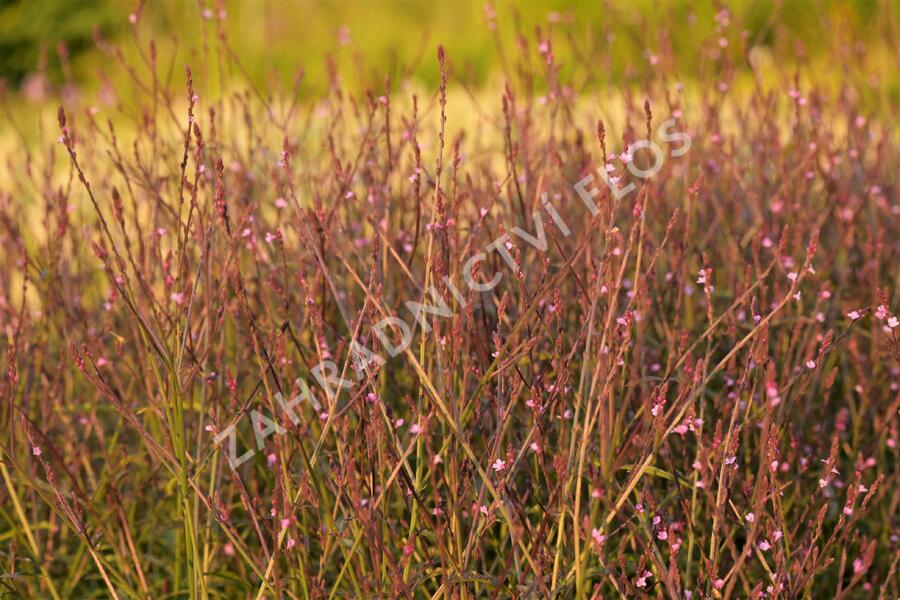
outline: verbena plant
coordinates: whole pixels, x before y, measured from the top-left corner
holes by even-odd
[[[7,377],[2,381],[2,586],[6,596],[43,598],[626,597],[898,597],[898,474],[900,209],[893,103],[863,107],[851,83],[866,76],[849,49],[833,44],[847,79],[836,87],[759,59],[725,10],[718,15],[707,69],[682,87],[672,49],[652,53],[653,74],[620,91],[596,88],[604,41],[579,39],[563,25],[518,35],[518,46],[503,48],[502,88],[472,93],[442,48],[436,53],[442,81],[437,90],[409,89],[395,80],[361,94],[345,89],[336,71],[328,95],[299,103],[293,89],[260,89],[243,80],[241,61],[224,35],[206,37],[185,77],[167,77],[154,42],[138,43],[144,63],[120,62],[123,101],[107,108],[64,106],[36,145],[25,141],[6,156],[8,176],[0,185],[0,320]],[[650,150],[626,150],[645,139],[664,151],[657,173],[636,176],[656,161]],[[578,64],[558,65],[553,48],[566,44]],[[104,44],[112,62],[124,55]]]

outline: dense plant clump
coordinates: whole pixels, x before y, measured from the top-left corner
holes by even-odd
[[[7,373],[2,382],[2,588],[10,598],[375,598],[589,597],[750,598],[898,597],[898,410],[900,406],[900,232],[894,114],[882,103],[863,103],[850,77],[830,85],[759,59],[725,9],[709,46],[717,48],[700,79],[682,82],[670,51],[650,55],[655,75],[624,90],[597,89],[589,63],[558,64],[554,47],[578,57],[585,45],[563,26],[519,34],[519,47],[506,49],[499,92],[472,92],[439,47],[440,87],[428,91],[386,80],[382,89],[355,93],[334,73],[328,95],[298,103],[292,89],[263,90],[247,81],[225,35],[210,37],[183,76],[166,77],[154,43],[141,47],[146,63],[121,65],[129,86],[114,107],[64,105],[54,117],[59,129],[8,154],[0,192],[0,350]]]

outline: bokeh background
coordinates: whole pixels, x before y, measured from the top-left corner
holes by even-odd
[[[897,36],[876,35],[877,30],[898,31],[898,3],[884,0],[829,1],[815,0],[732,2],[679,2],[672,0],[635,0],[627,2],[460,2],[380,1],[298,2],[259,0],[244,2],[167,1],[138,4],[116,0],[0,0],[0,79],[12,102],[37,102],[59,93],[96,103],[125,75],[110,53],[110,42],[122,50],[124,61],[147,60],[128,39],[135,35],[156,40],[159,70],[179,77],[183,63],[214,45],[221,25],[248,76],[258,85],[291,84],[299,71],[304,74],[298,95],[316,95],[329,88],[330,71],[342,73],[344,88],[381,87],[387,74],[396,82],[415,81],[434,86],[438,77],[433,47],[443,43],[453,61],[454,77],[474,87],[487,85],[503,66],[505,53],[517,50],[522,35],[532,38],[536,28],[563,27],[581,40],[580,47],[606,51],[602,61],[593,66],[594,84],[624,86],[651,78],[659,56],[674,61],[687,82],[705,72],[722,51],[739,55],[747,49],[733,44],[723,49],[714,43],[719,11],[726,7],[735,23],[739,23],[748,47],[769,60],[776,58],[785,68],[802,67],[825,78],[841,79],[842,69],[828,50],[841,46],[846,60],[869,65],[872,79],[855,83],[868,102],[898,102],[900,87],[896,78],[884,82],[875,74],[897,70]],[[570,68],[589,57],[570,54],[556,57]]]

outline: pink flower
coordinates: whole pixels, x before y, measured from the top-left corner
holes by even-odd
[[[725,583],[723,579],[719,578],[717,579],[716,579],[714,583],[714,587],[718,590],[721,590],[724,586]]]
[[[745,519],[748,523],[752,523],[755,521],[755,517],[754,513],[751,512],[746,514]]]
[[[503,471],[506,467],[506,462],[498,458],[493,464],[492,466],[493,470],[498,472]]]
[[[34,446],[32,450],[32,452],[34,456],[38,457],[42,455],[42,451],[40,447],[38,446]]]
[[[606,539],[606,537],[599,528],[593,528],[591,534],[592,538],[597,545],[602,545]]]
[[[770,548],[771,550],[771,545],[768,541],[764,539],[764,540],[760,541],[758,545],[759,549],[764,552],[769,550]]]
[[[806,363],[807,368],[810,369],[814,369],[816,366],[816,364],[814,360],[808,360]]]
[[[892,316],[888,320],[887,324],[889,328],[893,329],[900,325],[900,319],[899,321],[897,317]]]
[[[851,319],[853,321],[857,320],[862,317],[861,316],[860,312],[854,310],[847,313],[847,317]]]
[[[635,585],[640,588],[645,588],[647,584],[647,579],[651,577],[652,575],[650,572],[645,570],[641,575],[641,576],[636,579]]]

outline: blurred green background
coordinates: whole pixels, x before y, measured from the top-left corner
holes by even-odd
[[[609,60],[592,66],[606,83],[619,83],[642,77],[652,70],[651,56],[668,48],[685,80],[701,69],[723,24],[717,14],[724,6],[730,14],[724,28],[731,32],[732,45],[723,51],[740,53],[734,38],[742,34],[755,45],[771,49],[781,63],[803,63],[831,70],[825,51],[844,44],[852,54],[855,43],[866,43],[865,54],[896,71],[898,49],[883,42],[897,32],[897,3],[886,0],[859,0],[852,2],[806,0],[715,3],[642,0],[615,2],[498,2],[488,9],[483,2],[427,2],[413,1],[325,2],[289,1],[203,2],[155,1],[141,5],[115,0],[0,0],[0,77],[9,92],[36,99],[69,86],[90,94],[123,77],[123,70],[111,64],[111,55],[97,49],[97,40],[111,41],[121,48],[127,60],[142,60],[131,36],[138,35],[143,45],[155,39],[161,71],[181,78],[182,65],[214,45],[221,14],[231,46],[255,84],[290,83],[300,68],[306,74],[300,94],[320,92],[328,87],[330,59],[346,86],[382,88],[386,74],[394,81],[415,80],[433,86],[439,78],[433,48],[444,43],[452,62],[455,77],[475,86],[487,82],[503,63],[501,51],[516,52],[519,32],[533,42],[537,28],[564,27],[578,38],[607,49]],[[579,60],[577,56],[563,55],[556,58],[570,68]],[[886,91],[895,100],[898,94],[893,76]],[[132,28],[128,15],[139,14],[137,27]]]

